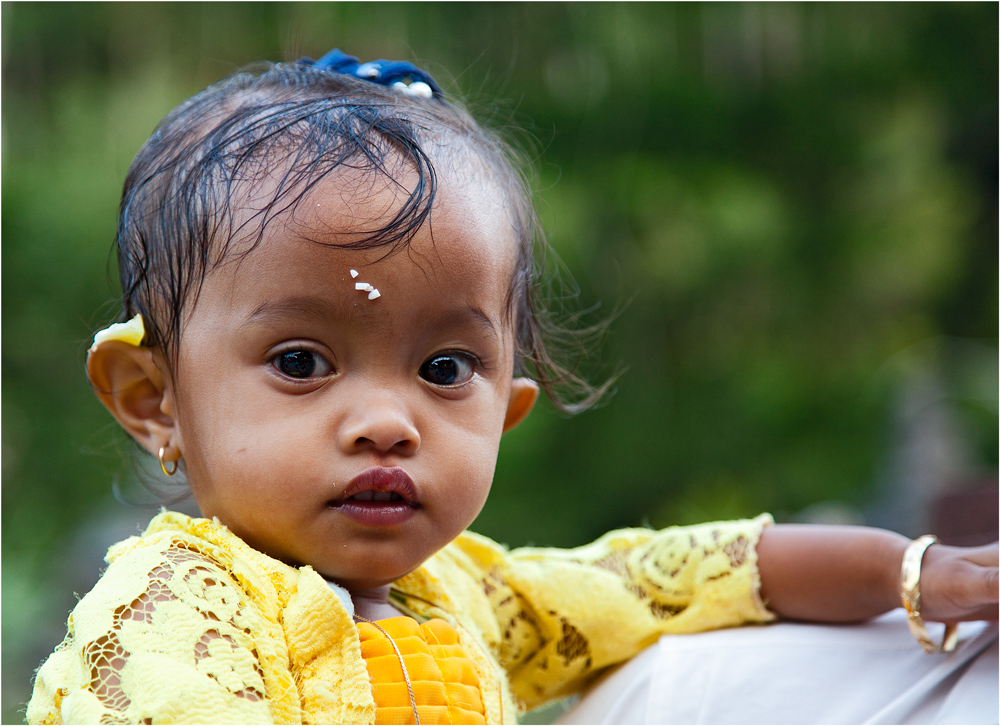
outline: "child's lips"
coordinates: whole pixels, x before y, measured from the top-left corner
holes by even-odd
[[[402,468],[397,466],[393,467],[373,466],[363,471],[350,481],[338,501],[342,502],[349,499],[374,500],[401,499],[415,504],[417,499],[417,489],[411,478]],[[395,497],[388,497],[383,495],[398,495]],[[367,496],[370,492],[372,496]]]
[[[386,467],[377,466],[366,469],[349,482],[341,497],[329,504],[342,514],[362,524],[381,526],[400,524],[408,520],[420,507],[417,498],[417,488],[407,473],[401,467]]]

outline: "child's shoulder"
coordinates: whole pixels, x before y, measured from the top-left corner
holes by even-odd
[[[225,531],[224,527],[208,520],[198,520],[178,513],[163,511],[153,519],[142,534],[130,537],[110,546],[105,557],[108,566],[97,586],[108,581],[121,581],[123,585],[129,578],[129,574],[158,565],[168,568],[174,563],[197,560],[208,567],[230,569],[231,559],[225,556],[224,550],[221,546]],[[199,527],[198,522],[209,525]],[[150,574],[150,569],[143,576]]]
[[[282,565],[248,546],[217,520],[191,517],[177,512],[161,511],[149,524],[142,534],[128,538],[111,546],[105,558],[109,566],[102,580],[113,574],[120,578],[124,572],[143,568],[150,563],[158,563],[169,569],[188,569],[202,567],[243,575],[249,571],[269,568],[274,564]]]
[[[143,534],[129,538],[112,546],[105,557],[109,565],[95,586],[78,604],[72,615],[72,628],[77,639],[82,642],[98,641],[103,633],[121,631],[123,625],[180,617],[183,610],[195,610],[221,622],[234,622],[248,597],[265,603],[270,600],[277,601],[279,592],[258,560],[264,556],[247,547],[219,523],[164,511],[153,519]]]
[[[140,552],[148,556],[155,552],[186,551],[226,566],[233,564],[233,553],[243,550],[240,554],[255,553],[216,519],[195,518],[176,512],[163,510],[152,519],[144,532],[112,545],[109,549],[106,559],[110,565],[123,558],[134,557]]]
[[[239,636],[238,640],[254,641],[279,638],[281,613],[295,600],[302,583],[301,572],[249,547],[217,521],[194,518],[172,512],[164,512],[155,517],[143,533],[111,546],[106,557],[108,566],[94,587],[77,604],[69,618],[67,643],[99,650],[109,648],[130,653],[146,651],[188,653],[212,630],[211,638]]]
[[[278,603],[278,589],[258,563],[251,561],[255,554],[218,523],[166,512],[155,518],[143,534],[118,543],[107,553],[109,565],[96,585],[72,610],[67,639],[40,669],[28,715],[31,721],[42,721],[55,712],[89,724],[109,717],[134,722],[155,713],[160,718],[191,722],[223,712],[246,723],[266,721],[274,702],[264,694],[282,691],[264,684],[278,669],[273,666],[287,661],[280,629],[266,607]],[[211,709],[198,715],[200,708]]]

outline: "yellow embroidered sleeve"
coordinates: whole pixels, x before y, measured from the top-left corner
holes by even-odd
[[[625,661],[666,633],[689,633],[775,619],[760,599],[755,546],[763,528],[773,522],[768,515],[751,520],[713,523],[655,531],[634,529],[613,531],[590,545],[570,550],[524,548],[509,552],[487,539],[468,534],[456,543],[474,564],[483,589],[492,606],[499,626],[495,652],[510,678],[511,691],[525,709],[584,688],[604,668]]]
[[[114,561],[96,587],[76,607],[70,617],[68,637],[39,670],[27,714],[30,723],[274,723],[261,661],[269,647],[253,637],[263,630],[259,615],[234,579],[213,559],[181,542],[167,542],[161,547],[140,547]]]

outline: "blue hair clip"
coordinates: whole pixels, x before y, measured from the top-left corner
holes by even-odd
[[[441,89],[431,76],[411,63],[404,61],[392,61],[381,59],[359,64],[357,58],[346,54],[335,48],[317,60],[305,57],[299,59],[296,63],[311,66],[317,69],[340,73],[393,88],[408,95],[425,98],[443,98]],[[409,84],[405,83],[403,79],[409,79]]]

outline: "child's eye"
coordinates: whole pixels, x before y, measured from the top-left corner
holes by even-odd
[[[475,360],[471,355],[453,352],[432,356],[420,367],[419,374],[421,378],[436,385],[448,386],[461,384],[471,379],[475,371]]]
[[[332,369],[330,365],[323,357],[308,350],[298,349],[277,354],[272,360],[272,364],[283,374],[290,377],[301,379],[328,375]]]

